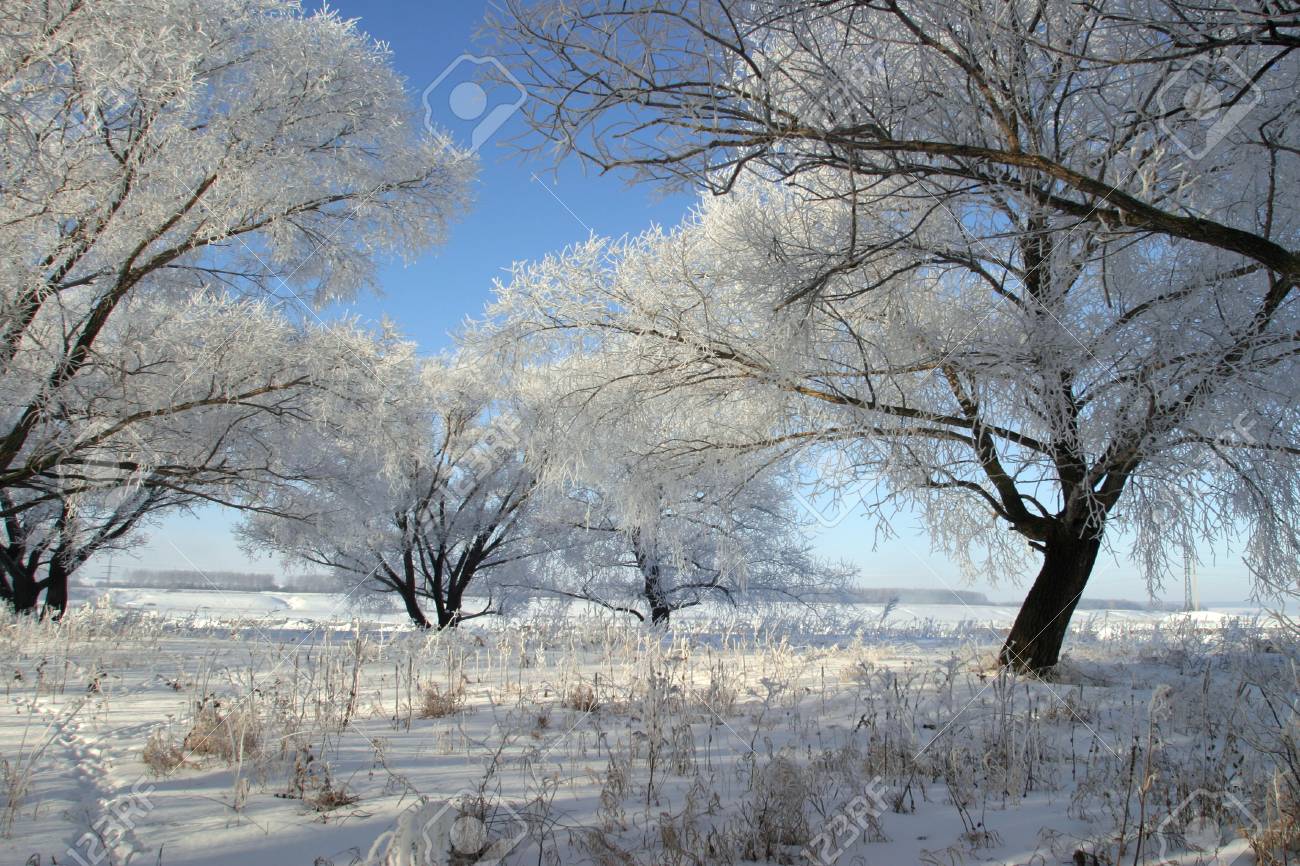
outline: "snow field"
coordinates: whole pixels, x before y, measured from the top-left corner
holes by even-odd
[[[862,611],[777,618],[700,615],[660,633],[620,620],[547,608],[488,627],[428,634],[373,623],[328,621],[293,629],[263,619],[179,617],[100,604],[77,609],[59,626],[10,618],[1,623],[0,753],[3,757],[0,863],[273,864],[591,863],[596,864],[832,863],[857,864],[1249,863],[1295,838],[1296,641],[1279,630],[1241,619],[1108,615],[1085,618],[1070,637],[1070,656],[1052,682],[1015,677],[993,666],[999,630],[979,623],[872,616]]]

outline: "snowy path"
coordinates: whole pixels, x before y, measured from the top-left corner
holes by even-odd
[[[149,796],[152,786],[139,780],[127,781],[113,772],[116,763],[109,742],[136,742],[152,724],[133,724],[99,733],[87,716],[97,710],[94,699],[86,697],[65,706],[53,704],[48,698],[39,698],[27,704],[47,721],[51,733],[41,772],[50,778],[62,780],[68,804],[63,811],[73,829],[66,839],[68,849],[65,855],[70,862],[104,863],[125,866],[147,851],[147,846],[136,835],[136,823],[155,806]],[[128,695],[118,695],[117,700],[124,700]]]

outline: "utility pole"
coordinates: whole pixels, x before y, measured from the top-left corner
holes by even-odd
[[[1184,562],[1185,580],[1185,610],[1190,611],[1200,610],[1198,582],[1194,555],[1189,549],[1185,554]]]

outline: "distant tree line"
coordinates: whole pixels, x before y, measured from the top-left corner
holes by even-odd
[[[961,604],[975,606],[1004,605],[1012,603],[991,601],[984,592],[953,590],[942,588],[933,589],[915,588],[867,588],[849,587],[835,593],[834,599],[839,602],[862,604]],[[1081,598],[1076,605],[1078,610],[1178,610],[1180,605],[1152,600],[1143,601],[1119,598]]]
[[[347,590],[347,582],[335,574],[309,574],[283,575],[230,571],[202,571],[195,569],[132,569],[122,578],[111,583],[114,587],[160,589],[242,591],[337,592]],[[91,581],[83,581],[80,585],[91,585]],[[93,582],[99,586],[103,582]]]
[[[954,604],[987,605],[992,604],[984,593],[972,591],[954,591],[945,589],[893,588],[872,588],[848,587],[836,593],[836,600],[849,603],[866,604]]]

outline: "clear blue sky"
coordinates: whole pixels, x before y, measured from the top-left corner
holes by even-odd
[[[383,296],[362,298],[348,308],[331,310],[327,314],[351,313],[373,321],[387,315],[429,352],[447,346],[450,334],[467,316],[478,315],[491,293],[492,283],[516,261],[533,259],[596,234],[617,235],[637,232],[654,223],[669,225],[678,221],[692,203],[689,195],[665,196],[649,187],[630,187],[620,178],[590,174],[575,164],[563,165],[557,173],[544,161],[526,162],[500,145],[522,128],[517,112],[496,125],[519,95],[507,89],[490,92],[485,105],[476,105],[473,87],[456,88],[474,75],[476,65],[464,55],[482,59],[483,44],[475,37],[488,4],[475,0],[434,3],[409,0],[346,0],[329,4],[375,38],[390,44],[397,68],[407,80],[413,103],[423,111],[425,88],[434,122],[448,129],[464,146],[486,136],[478,152],[482,163],[473,206],[452,228],[450,242],[407,267],[392,263],[382,271]],[[865,585],[966,588],[947,559],[931,553],[926,538],[905,522],[895,523],[901,537],[872,551],[873,525],[864,517],[854,517],[823,533],[818,541],[828,555],[852,559],[862,567]],[[136,567],[275,571],[279,563],[266,559],[248,561],[229,532],[237,517],[212,507],[194,516],[169,517],[132,556],[115,556],[115,571]],[[1238,558],[1221,555],[1201,568],[1202,597],[1208,601],[1241,599],[1247,595],[1245,572]],[[1101,562],[1087,594],[1092,597],[1144,598],[1145,590],[1134,571],[1124,563]],[[1005,582],[998,586],[972,585],[996,598],[1015,598],[1024,590]],[[91,575],[102,574],[108,561],[99,558],[88,567]],[[1166,589],[1167,596],[1181,597],[1181,581]]]

